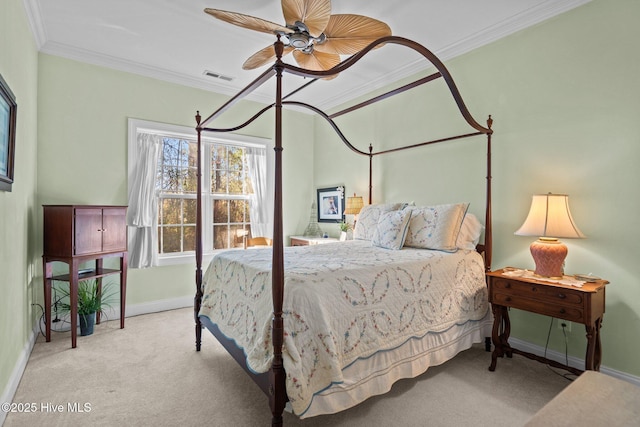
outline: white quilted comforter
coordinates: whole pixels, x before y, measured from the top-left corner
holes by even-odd
[[[315,394],[334,383],[343,381],[342,369],[359,358],[365,358],[379,351],[393,349],[414,337],[422,337],[429,333],[444,331],[456,324],[482,319],[488,310],[488,301],[481,256],[474,251],[460,250],[455,254],[421,249],[388,250],[372,246],[369,241],[355,240],[340,243],[285,248],[285,286],[283,310],[285,334],[283,356],[287,377],[287,391],[294,413],[301,414],[308,408]],[[211,262],[203,278],[204,296],[200,314],[208,317],[228,337],[233,338],[246,354],[248,367],[256,372],[268,372],[273,356],[270,327],[272,314],[271,279],[271,248],[221,252]]]

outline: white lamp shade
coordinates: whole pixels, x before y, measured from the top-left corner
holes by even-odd
[[[568,195],[547,193],[547,194],[533,195],[532,201],[529,213],[524,223],[515,233],[516,235],[561,238],[583,238],[587,237],[576,227],[569,208]]]

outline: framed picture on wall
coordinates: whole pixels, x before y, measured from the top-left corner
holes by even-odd
[[[345,202],[344,191],[344,186],[339,186],[335,187],[317,189],[317,202],[318,222],[338,222],[343,221],[344,217]]]
[[[14,96],[6,82],[0,74],[0,191],[11,191],[14,178],[14,166],[17,104]]]

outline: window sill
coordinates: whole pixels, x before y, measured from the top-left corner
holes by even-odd
[[[195,253],[190,253],[186,254],[168,255],[158,256],[158,266],[178,265],[183,264],[195,264]],[[211,252],[203,254],[202,264],[205,268],[209,264],[214,255],[223,252],[233,250],[243,250],[243,248],[231,248],[229,249],[223,249],[215,250]]]

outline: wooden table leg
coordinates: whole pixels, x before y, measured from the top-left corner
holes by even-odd
[[[587,342],[587,346],[585,362],[585,370],[599,370],[601,355],[601,349],[600,334],[599,332],[601,323],[601,319],[597,319],[593,325],[585,325]]]
[[[71,260],[69,268],[70,268],[69,294],[70,302],[71,330],[72,348],[76,348],[78,320],[78,268],[79,262],[75,258]]]
[[[506,307],[492,304],[492,310],[494,318],[492,332],[492,340],[494,345],[494,349],[492,353],[492,360],[489,369],[490,371],[494,371],[496,367],[498,357],[503,357],[504,353],[504,345],[506,342],[501,331],[504,325],[504,317],[506,313]],[[508,325],[508,318],[507,323]]]
[[[52,265],[45,260],[43,260],[44,279],[43,277],[44,294],[45,328],[45,332],[46,342],[51,342],[51,321],[52,323],[51,296],[52,292],[51,289],[52,283],[51,279],[52,275]]]
[[[95,268],[96,272],[101,271],[103,267],[103,262],[102,258],[100,258],[95,260]],[[97,293],[98,295],[102,295],[102,277],[99,277],[94,280],[96,280],[97,288]],[[97,309],[95,317],[96,315],[95,325],[99,325],[101,321],[101,314],[102,310],[98,310]]]
[[[120,328],[123,329],[125,322],[125,315],[126,293],[126,281],[127,259],[127,255],[125,252],[120,258]]]
[[[594,370],[595,347],[596,335],[596,325],[585,325],[587,342],[587,345],[585,361],[585,370]]]
[[[599,371],[601,362],[601,355],[602,347],[601,349],[600,331],[602,324],[602,317],[596,321],[596,338],[595,342],[594,361],[594,370]]]

